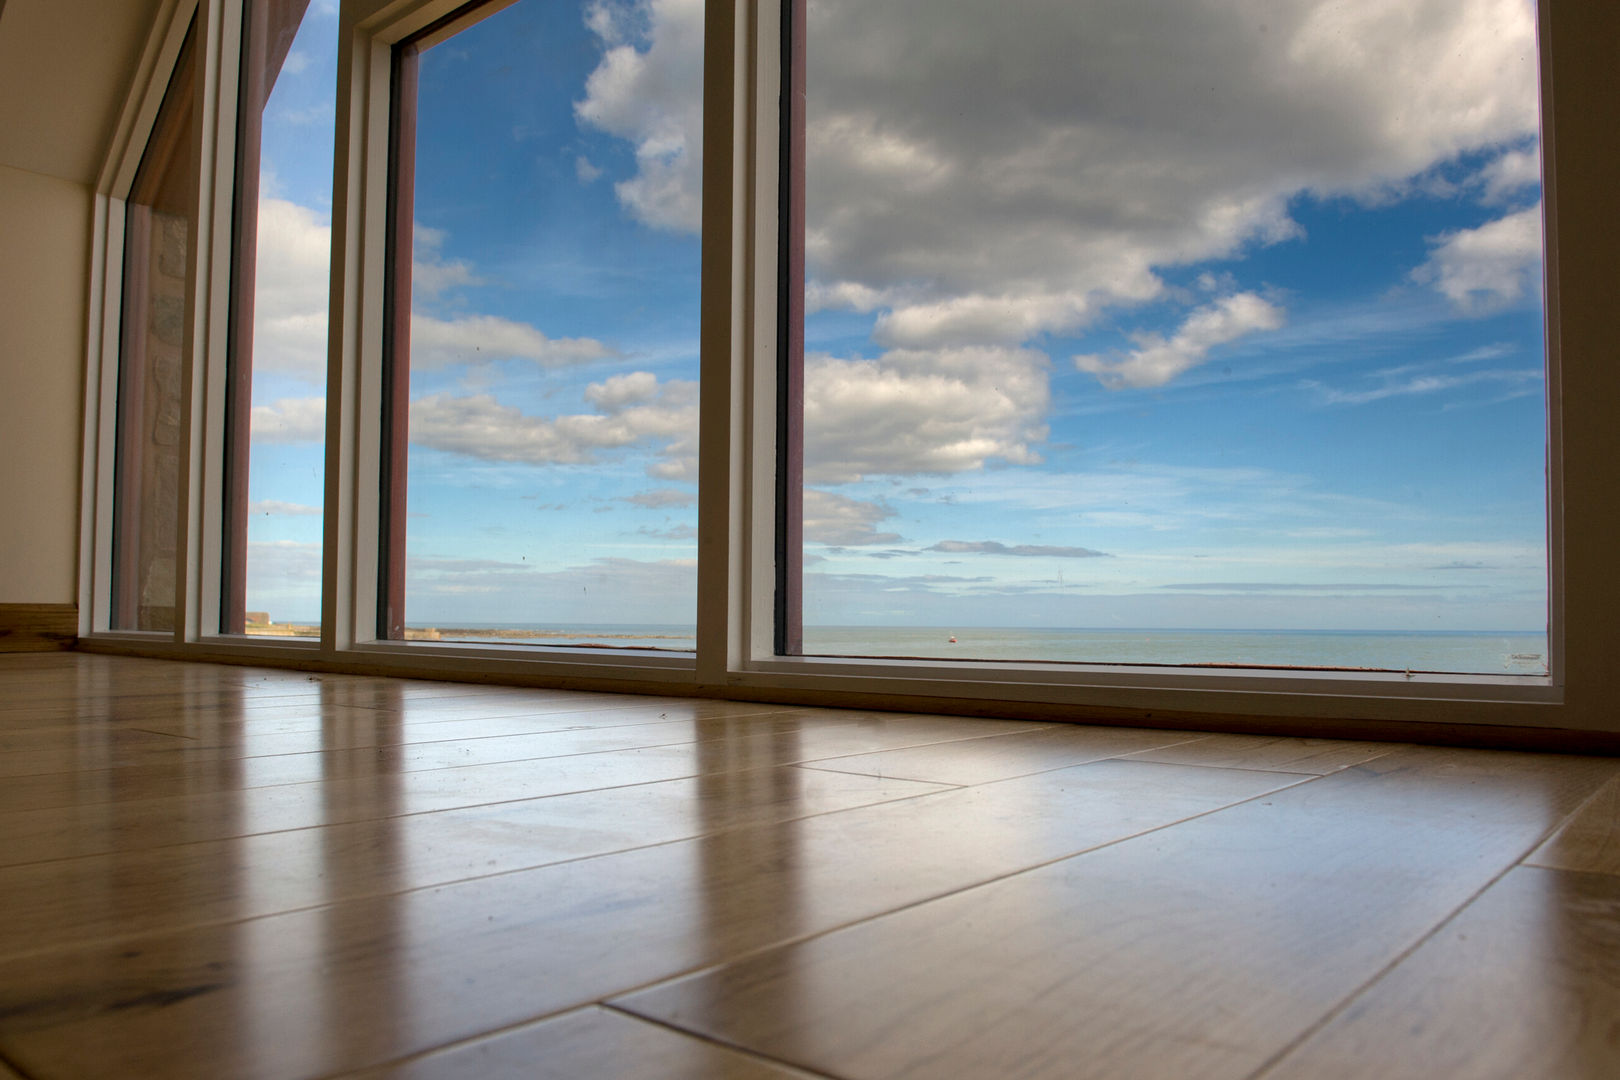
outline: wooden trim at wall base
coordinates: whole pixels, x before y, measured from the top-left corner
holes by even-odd
[[[0,653],[37,652],[73,649],[77,643],[78,609],[76,604],[42,604],[0,603]]]

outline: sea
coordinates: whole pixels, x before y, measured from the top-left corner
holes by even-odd
[[[1545,631],[1363,631],[825,626],[804,627],[804,655],[1147,665],[1202,665],[1406,671],[1495,675],[1545,675],[1548,671],[1548,645]],[[693,627],[641,624],[583,626],[463,623],[438,629],[441,640],[522,642],[526,644],[693,651],[696,645]]]

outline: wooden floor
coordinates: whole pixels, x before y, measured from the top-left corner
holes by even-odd
[[[973,720],[324,675],[71,654],[0,657],[0,1078],[162,1077],[927,1078],[1620,1078],[1620,764],[1611,759]]]

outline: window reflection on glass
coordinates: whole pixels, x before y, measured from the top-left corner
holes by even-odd
[[[221,621],[224,633],[316,637],[320,630],[325,391],[338,8],[331,0],[249,0],[245,7],[240,89],[232,330],[228,400],[225,547]]]
[[[804,35],[802,513],[802,611],[804,653],[1140,663],[1267,665],[1540,674],[1548,668],[1540,156],[1535,8],[1529,0],[1085,0],[991,4],[906,0],[807,0]]]
[[[696,473],[701,103],[703,4],[694,0],[590,3],[521,2],[481,17],[477,7],[396,50],[389,366],[384,567],[379,633],[386,638],[692,649],[696,599]]]
[[[119,359],[110,626],[114,629],[163,631],[174,630],[185,327],[189,296],[189,252],[195,227],[197,129],[193,104],[195,75],[194,24],[185,39],[126,202]]]

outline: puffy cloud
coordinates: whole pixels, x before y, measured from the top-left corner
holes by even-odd
[[[646,444],[661,444],[660,453],[673,460],[659,463],[685,468],[685,458],[695,458],[697,418],[696,383],[673,380],[658,387],[655,398],[639,404],[625,403],[608,413],[563,415],[550,418],[531,416],[488,395],[458,396],[439,392],[411,402],[410,441],[417,445],[487,461],[535,464],[578,464],[593,461],[600,451]],[[586,397],[608,395],[606,382],[589,386]]]
[[[1082,547],[1020,544],[1011,546],[995,541],[978,541],[974,542],[947,540],[935,544],[925,550],[949,553],[969,553],[1003,555],[1027,557],[1089,558],[1104,557],[1106,553]]]
[[[436,297],[452,289],[483,283],[474,273],[469,263],[460,259],[445,260],[439,255],[448,235],[442,230],[431,228],[415,222],[413,228],[412,291],[417,296]]]
[[[251,410],[251,438],[253,442],[276,443],[323,442],[325,437],[325,397],[307,397],[303,398],[282,398],[269,405],[253,406]]]
[[[325,380],[327,360],[327,323],[331,229],[313,210],[282,199],[263,197],[259,204],[254,303],[253,363],[256,370],[266,370],[318,383]]]
[[[1472,229],[1455,231],[1435,238],[1430,260],[1413,272],[1414,280],[1432,285],[1459,309],[1468,312],[1489,312],[1539,291],[1542,250],[1541,205],[1534,206]]]
[[[411,320],[411,362],[413,369],[438,369],[454,364],[513,359],[529,360],[547,368],[592,361],[613,356],[613,351],[599,341],[587,338],[552,339],[531,325],[489,315],[469,315],[447,320],[414,313]]]
[[[1194,311],[1169,340],[1153,334],[1140,335],[1136,340],[1137,348],[1122,358],[1111,360],[1093,355],[1074,357],[1079,370],[1095,375],[1102,384],[1110,389],[1154,387],[1161,386],[1183,372],[1202,363],[1213,348],[1256,332],[1275,330],[1283,324],[1284,314],[1281,309],[1253,293],[1238,293]]]
[[[602,60],[587,80],[585,97],[574,105],[577,118],[583,123],[631,141],[636,147],[637,175],[614,186],[619,200],[637,219],[657,228],[696,233],[701,226],[702,60],[704,0],[640,0],[635,5],[595,2],[587,9],[586,23],[606,48]]]
[[[255,515],[290,516],[318,516],[322,512],[320,507],[270,499],[249,502],[248,513]]]
[[[1017,344],[1045,330],[1071,330],[1083,324],[1093,315],[1093,300],[1082,294],[1038,294],[1034,295],[961,296],[933,302],[900,305],[878,316],[873,335],[878,342],[890,346],[921,348],[968,344]],[[848,284],[830,291],[829,295],[849,292]],[[1143,285],[1143,298],[1155,290],[1152,286]]]
[[[957,473],[983,468],[990,460],[1029,465],[1041,460],[1032,446],[1047,437],[1043,418],[1049,405],[1049,361],[1034,350],[978,347],[931,351],[894,349],[875,359],[806,358],[804,422],[806,477],[815,483],[844,483],[875,474]]]
[[[828,309],[845,309],[865,313],[872,311],[886,303],[885,293],[853,282],[832,284],[811,280],[805,283],[805,309],[807,313]]]
[[[803,494],[803,536],[805,540],[818,543],[851,546],[892,543],[901,539],[900,534],[876,532],[876,523],[893,516],[893,511],[885,506],[807,487]]]
[[[1097,0],[1022,4],[1015,20],[995,5],[953,5],[944,13],[936,0],[818,0],[810,7],[807,227],[810,307],[891,308],[878,327],[881,342],[910,347],[1021,342],[1042,331],[1075,329],[1109,304],[1139,302],[1161,291],[1157,268],[1195,263],[1299,235],[1287,206],[1300,193],[1377,199],[1462,153],[1521,145],[1537,132],[1534,6],[1522,0]],[[624,205],[649,224],[697,226],[698,84],[695,73],[701,5],[694,0],[655,0],[617,10],[604,56],[578,109],[581,119],[636,143],[641,172],[619,190]],[[1522,182],[1530,162],[1507,155],[1488,191]]]
[[[1478,180],[1483,186],[1485,199],[1489,202],[1501,202],[1518,193],[1538,186],[1541,182],[1541,159],[1539,147],[1527,150],[1513,150],[1506,152],[1481,171]]]
[[[587,387],[585,394],[587,400],[608,412],[618,412],[630,405],[644,403],[653,399],[658,393],[657,377],[652,373],[643,371],[615,375],[600,383],[594,383]]]

